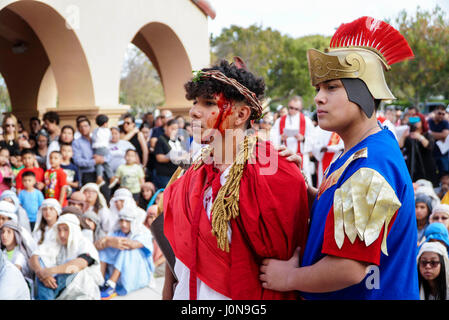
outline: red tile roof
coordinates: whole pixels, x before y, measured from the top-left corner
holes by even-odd
[[[213,19],[215,18],[216,14],[216,13],[210,4],[207,0],[191,0],[205,15],[210,17]]]

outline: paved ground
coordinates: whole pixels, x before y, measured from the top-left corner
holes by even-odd
[[[110,300],[161,300],[162,294],[162,290],[164,282],[164,276],[157,276],[150,282],[149,286],[133,292],[125,296],[118,296]]]

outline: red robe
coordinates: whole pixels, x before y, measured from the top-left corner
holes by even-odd
[[[194,171],[193,166],[179,179],[170,185],[164,192],[164,232],[176,255],[189,269],[193,277],[197,277],[214,290],[232,299],[240,300],[253,299],[293,299],[297,297],[295,292],[277,292],[262,288],[259,278],[259,268],[263,258],[289,259],[297,247],[305,248],[309,214],[306,185],[298,167],[279,155],[268,142],[261,141],[256,144],[256,161],[246,164],[240,185],[239,217],[230,221],[232,236],[229,253],[217,248],[217,241],[211,230],[211,223],[208,218],[203,203],[204,193],[208,186],[206,164]],[[271,175],[261,175],[259,170],[270,166],[266,148],[278,159],[278,167],[276,173]],[[191,281],[190,293],[195,299],[196,291],[196,278]]]

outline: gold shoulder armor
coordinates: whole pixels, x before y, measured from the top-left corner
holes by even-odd
[[[396,212],[402,205],[393,189],[381,174],[370,168],[362,168],[357,171],[336,190],[334,196],[334,236],[338,247],[342,248],[345,234],[353,244],[357,236],[368,246],[372,244],[379,236],[383,226],[385,225],[381,249],[384,254],[388,256],[386,241],[389,223]]]

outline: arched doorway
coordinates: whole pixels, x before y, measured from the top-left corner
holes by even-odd
[[[174,31],[168,26],[162,23],[156,22],[151,22],[141,28],[134,37],[131,42],[143,52],[144,52],[158,72],[164,90],[165,102],[162,107],[172,110],[174,114],[185,114],[190,106],[184,95],[183,85],[192,76],[192,69],[189,57],[181,41]]]
[[[120,82],[120,103],[126,105],[130,105],[130,111],[135,114],[143,114],[150,111],[153,112],[155,109],[164,104],[165,98],[162,83],[160,77],[159,72],[145,53],[138,48],[134,44],[130,43],[126,52]]]
[[[65,18],[49,5],[36,1],[18,1],[10,4],[0,10],[0,45],[6,50],[1,50],[0,57],[0,71],[3,75],[10,94],[13,113],[27,123],[30,117],[43,112],[48,108],[58,107],[58,111],[68,110],[82,106],[95,106],[94,93],[89,67],[82,47],[74,31],[67,26]]]

